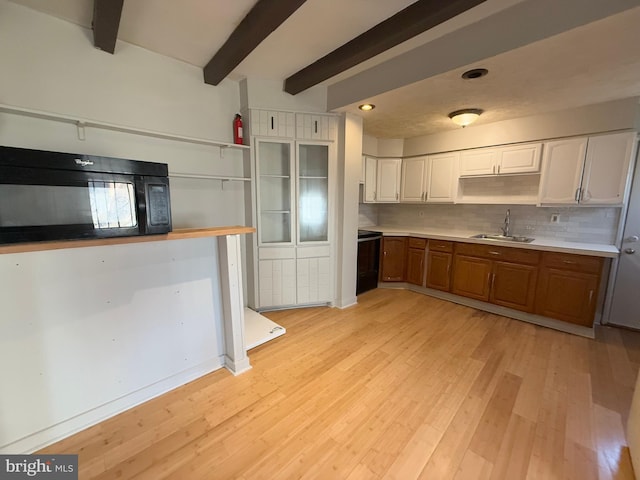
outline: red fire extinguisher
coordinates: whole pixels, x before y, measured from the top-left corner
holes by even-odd
[[[243,144],[243,125],[242,118],[240,114],[236,114],[233,123],[233,128],[234,144]]]

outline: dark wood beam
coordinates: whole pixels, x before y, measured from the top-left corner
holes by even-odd
[[[217,85],[250,53],[271,33],[302,5],[307,0],[258,0],[258,1],[233,32],[224,44],[204,68],[204,79],[206,84]]]
[[[124,0],[94,0],[93,22],[92,23],[94,38],[94,46],[102,50],[114,54],[119,26]]]
[[[450,19],[482,3],[487,0],[419,0],[313,63],[289,77],[285,81],[284,91],[294,95],[338,74]]]

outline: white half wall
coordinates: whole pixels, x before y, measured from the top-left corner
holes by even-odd
[[[195,239],[0,255],[0,302],[2,309],[0,344],[0,363],[3,367],[0,395],[0,452],[15,453],[31,451],[220,367],[224,349],[222,323],[221,291],[215,238]]]

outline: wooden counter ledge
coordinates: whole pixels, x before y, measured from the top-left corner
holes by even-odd
[[[238,226],[221,226],[221,227],[177,229],[167,234],[95,239],[71,240],[44,242],[21,243],[17,244],[0,245],[0,254],[20,253],[62,249],[110,245],[128,244],[155,241],[176,240],[252,233],[256,231],[254,227]]]

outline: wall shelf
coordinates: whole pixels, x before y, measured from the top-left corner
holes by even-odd
[[[173,173],[169,173],[169,178],[180,178],[201,179],[214,180],[229,181],[250,182],[252,178],[248,177],[225,176],[202,174],[197,174],[179,173],[175,172]]]
[[[220,227],[182,229],[177,229],[167,234],[95,239],[73,240],[42,242],[36,242],[4,245],[0,245],[0,254],[22,253],[52,250],[98,246],[128,244],[156,241],[178,240],[185,239],[223,236],[230,235],[254,233],[256,229],[252,227],[240,226],[222,226]]]
[[[140,135],[162,139],[197,144],[215,146],[223,149],[228,148],[246,150],[250,149],[250,146],[223,142],[208,139],[178,135],[126,126],[119,125],[77,117],[72,117],[60,114],[36,110],[4,104],[0,104],[0,112],[15,114],[76,125],[78,129],[78,133],[79,139],[83,140],[85,127],[89,127],[120,132]]]

